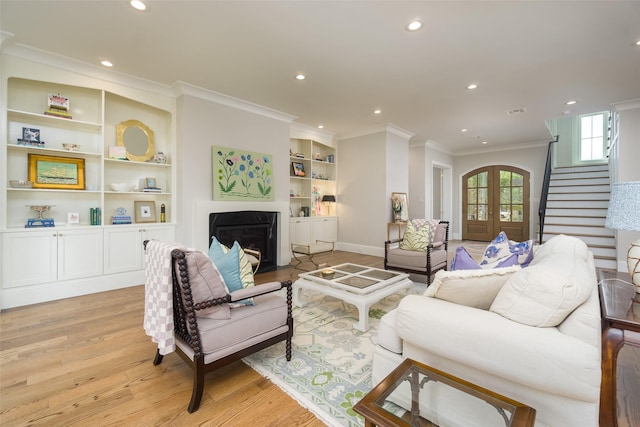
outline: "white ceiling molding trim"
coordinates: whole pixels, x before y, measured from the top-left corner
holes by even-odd
[[[533,142],[529,143],[515,144],[508,146],[501,145],[503,146],[492,147],[484,146],[478,149],[468,150],[457,152],[452,155],[457,156],[461,156],[477,154],[484,154],[494,152],[500,152],[513,150],[517,150],[540,147],[547,147],[549,142],[550,141],[542,141],[540,142]]]
[[[108,82],[137,89],[148,91],[173,98],[175,97],[170,87],[159,83],[116,71],[112,69],[106,69],[102,66],[90,64],[67,57],[18,43],[14,44],[11,43],[2,49],[2,54],[29,61],[57,68],[63,71],[76,73],[92,79],[97,79]]]
[[[236,98],[182,81],[178,81],[172,85],[176,96],[186,95],[191,96],[234,108],[285,122],[290,124],[299,117]]]
[[[386,128],[387,132],[393,134],[402,138],[408,140],[416,134],[410,132],[390,123],[386,125]]]
[[[297,135],[310,135],[315,136],[320,139],[326,140],[333,141],[336,133],[332,132],[308,125],[296,122],[291,124],[291,138],[307,138]]]
[[[0,49],[1,51],[4,47],[6,43],[7,45],[12,42],[11,40],[14,36],[14,34],[6,31],[0,30]]]
[[[337,137],[338,140],[342,140],[354,138],[373,134],[385,132],[385,133],[389,132],[406,139],[410,139],[414,134],[407,131],[399,127],[392,124],[388,124],[373,128],[355,132],[340,134]]]
[[[634,99],[634,100],[612,103],[611,106],[617,111],[621,111],[640,108],[640,99]]]

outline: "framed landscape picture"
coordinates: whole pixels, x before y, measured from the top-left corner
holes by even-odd
[[[33,188],[62,189],[85,190],[85,161],[81,158],[74,158],[34,154],[28,154],[28,180],[33,182]]]

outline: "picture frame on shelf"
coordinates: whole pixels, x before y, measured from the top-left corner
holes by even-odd
[[[145,187],[148,188],[157,188],[157,181],[155,177],[146,177],[145,180]]]
[[[156,209],[155,205],[155,201],[134,201],[135,221],[137,223],[152,223],[157,222]]]
[[[68,212],[67,216],[68,214],[67,224],[79,224],[80,222],[80,217],[79,213],[75,212]]]
[[[28,155],[28,180],[33,182],[33,188],[48,189],[79,190],[85,190],[85,159],[78,158],[43,155],[30,153]]]
[[[408,199],[407,193],[392,192],[391,197],[392,202],[392,206],[393,222],[405,222],[409,220]]]
[[[40,129],[24,127],[22,129],[22,141],[39,143],[40,141]]]
[[[294,175],[294,176],[303,177],[305,176],[304,164],[300,162],[292,162],[292,171]]]

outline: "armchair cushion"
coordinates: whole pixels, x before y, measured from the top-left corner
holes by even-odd
[[[224,297],[227,293],[227,289],[220,273],[216,267],[205,253],[197,250],[185,251],[185,257],[189,274],[189,282],[191,285],[193,300],[195,304],[206,301],[211,299]],[[201,310],[196,311],[197,316],[213,319],[230,319],[230,309],[228,304],[222,304]]]
[[[389,249],[387,255],[387,262],[388,266],[408,269],[426,272],[426,252],[397,249]],[[447,253],[443,245],[439,249],[431,251],[431,262],[432,268],[436,268],[442,264],[447,264]]]
[[[276,330],[287,323],[287,303],[286,299],[273,294],[268,294],[255,297],[257,304],[253,306],[244,306],[231,310],[231,317],[225,320],[205,319],[199,319],[198,324],[204,353],[208,354],[223,351],[272,330]]]
[[[231,292],[255,285],[251,263],[237,241],[234,242],[233,246],[229,248],[221,243],[213,236],[209,251],[209,256],[219,270],[230,293]],[[251,305],[255,302],[251,299],[247,299],[239,302],[239,304]],[[232,309],[236,306],[232,304]]]
[[[495,298],[498,293],[512,275],[522,268],[516,265],[507,268],[449,271],[441,270],[436,273],[433,281],[424,294],[425,296],[445,300],[454,303],[485,310],[489,309]]]

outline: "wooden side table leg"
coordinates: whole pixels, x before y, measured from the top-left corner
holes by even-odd
[[[601,427],[617,427],[617,400],[616,389],[617,361],[618,353],[624,342],[624,332],[618,329],[607,327],[602,334],[602,362],[601,366],[602,372],[600,403],[599,423]]]

